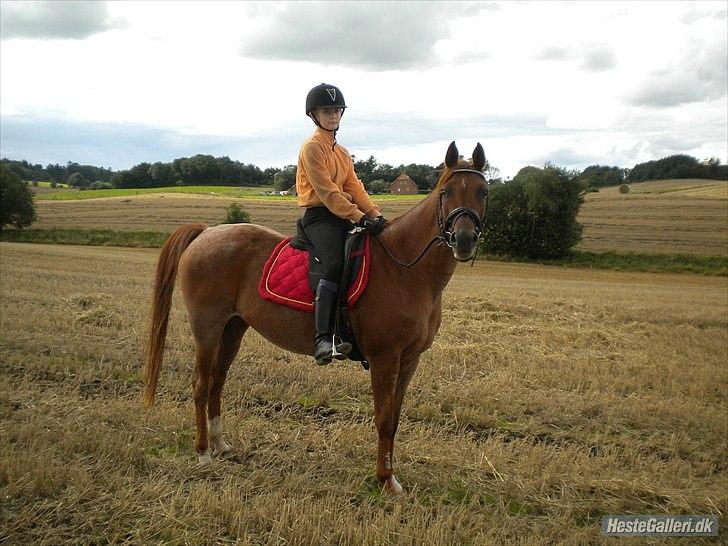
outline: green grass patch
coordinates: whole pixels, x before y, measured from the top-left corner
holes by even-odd
[[[57,191],[46,191],[36,194],[36,200],[79,200],[118,197],[130,197],[149,194],[170,193],[191,194],[205,196],[254,199],[281,201],[296,201],[296,195],[266,195],[274,190],[270,187],[264,186],[247,187],[231,186],[176,186],[152,188],[103,189],[95,190],[70,190],[59,186]],[[417,201],[427,196],[421,194],[411,195],[378,194],[371,197],[376,201],[389,201],[396,200]],[[39,183],[39,187],[48,188],[50,183]]]
[[[161,247],[168,237],[170,233],[163,232],[141,231],[91,230],[54,229],[48,230],[34,229],[26,230],[3,230],[0,234],[0,241],[9,242],[75,245],[104,246],[137,247],[154,248]]]
[[[599,253],[578,251],[568,257],[557,260],[541,262],[546,264],[561,265],[576,267],[588,267],[598,269],[607,269],[644,272],[695,273],[706,275],[724,276],[728,275],[728,258],[717,256],[702,256],[683,254],[646,254],[603,252]]]
[[[271,188],[263,186],[251,187],[225,186],[170,186],[172,187],[115,189],[85,190],[49,192],[41,193],[36,196],[36,200],[77,200],[116,197],[128,197],[148,194],[169,193],[194,194],[198,195],[228,197],[238,197],[283,200],[294,200],[295,196],[276,196],[260,195],[265,192],[271,191]]]
[[[485,254],[484,259],[495,261],[522,262],[571,267],[601,269],[624,271],[670,273],[694,273],[715,276],[728,276],[728,258],[717,256],[703,256],[684,254],[649,254],[575,251],[570,255],[561,259],[539,260],[533,260],[503,255]]]

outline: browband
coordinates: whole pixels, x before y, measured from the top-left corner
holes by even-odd
[[[486,181],[486,177],[484,173],[480,171],[473,169],[456,169],[450,172],[453,174],[459,172],[463,172],[474,173],[480,176]]]

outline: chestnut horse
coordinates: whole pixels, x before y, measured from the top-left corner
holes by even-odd
[[[458,263],[474,259],[486,212],[488,188],[482,171],[486,163],[483,147],[477,143],[471,163],[461,160],[454,141],[447,150],[444,169],[433,193],[389,224],[371,246],[371,267],[368,287],[350,313],[351,323],[362,353],[370,366],[378,444],[376,475],[387,492],[397,495],[403,491],[392,471],[393,446],[405,393],[422,353],[430,347],[441,322],[442,294]],[[192,383],[196,415],[195,447],[201,464],[211,463],[211,448],[220,455],[232,449],[224,440],[221,422],[221,395],[227,372],[238,351],[245,331],[251,327],[277,346],[299,354],[313,355],[314,315],[263,300],[258,293],[258,285],[267,257],[284,236],[276,231],[253,224],[227,224],[209,228],[201,224],[182,226],[164,243],[157,265],[147,363],[147,384],[144,399],[145,406],[153,405],[162,359],[175,279],[179,279],[196,347],[196,365]],[[401,263],[421,257],[414,265]]]

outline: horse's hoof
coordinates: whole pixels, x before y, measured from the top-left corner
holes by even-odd
[[[233,450],[231,446],[227,444],[225,444],[225,448],[217,450],[217,454],[220,459],[226,459],[233,456],[234,454]]]
[[[224,441],[220,441],[215,443],[214,447],[214,451],[216,454],[221,456],[226,454],[232,450],[232,447]]]
[[[207,465],[212,463],[212,458],[211,458],[209,450],[207,450],[201,455],[199,455],[198,460],[198,464],[201,466]]]
[[[384,488],[387,493],[392,496],[398,496],[404,494],[404,489],[399,483],[393,475],[384,483]]]

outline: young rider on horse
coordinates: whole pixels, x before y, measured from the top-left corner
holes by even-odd
[[[317,126],[313,135],[303,143],[299,154],[296,181],[298,205],[306,209],[301,220],[301,227],[313,246],[312,258],[310,262],[309,281],[311,289],[315,294],[315,325],[314,356],[317,364],[326,364],[332,361],[334,351],[333,326],[338,298],[338,290],[344,264],[344,244],[347,233],[354,225],[373,235],[378,235],[384,229],[386,221],[375,204],[370,199],[362,183],[355,174],[352,159],[348,151],[337,143],[336,134],[346,105],[342,93],[336,86],[322,83],[311,89],[306,98],[306,113]]]

